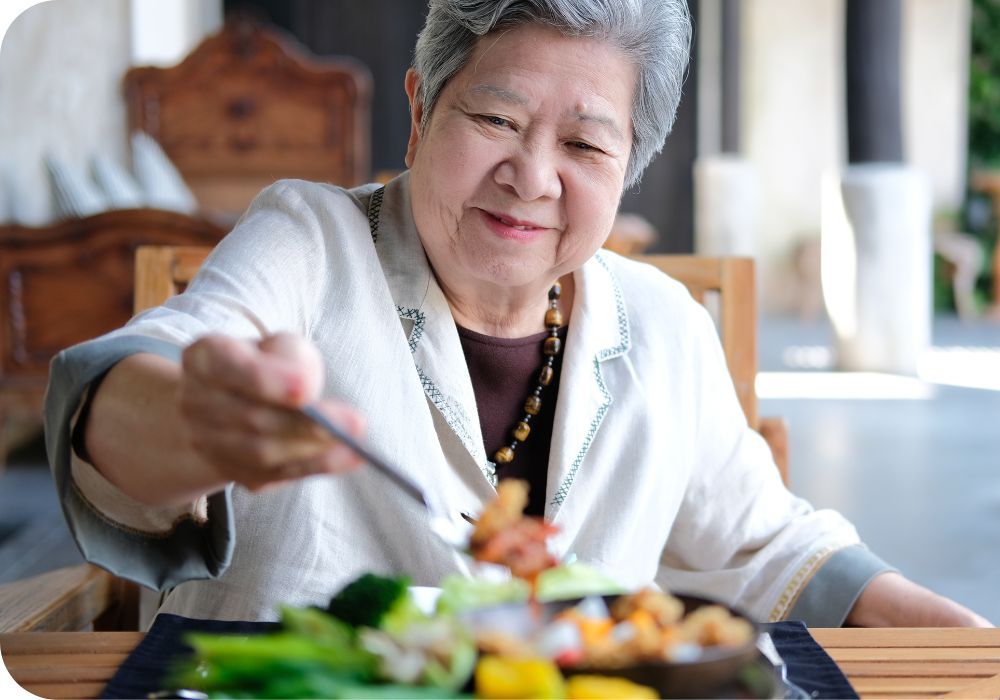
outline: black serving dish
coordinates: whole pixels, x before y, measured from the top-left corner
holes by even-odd
[[[648,662],[620,668],[585,667],[579,666],[562,668],[564,675],[597,675],[621,677],[656,690],[662,698],[719,697],[721,693],[742,685],[741,673],[761,658],[756,644],[758,635],[754,633],[745,645],[733,647],[707,647],[695,660],[672,662]],[[553,619],[562,611],[581,602],[577,599],[536,604],[511,604],[485,608],[464,613],[462,617],[475,631],[499,631],[515,636],[527,637]],[[675,595],[685,605],[685,614],[706,605],[721,605],[733,615],[748,621],[758,630],[758,626],[743,614],[725,605],[701,597],[686,595]],[[764,697],[771,696],[775,691],[773,682],[770,688],[764,691]],[[609,608],[618,596],[604,596]],[[758,690],[747,697],[760,697]]]

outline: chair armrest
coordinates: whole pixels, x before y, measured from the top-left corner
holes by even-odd
[[[789,428],[787,419],[780,417],[766,417],[759,420],[758,430],[771,449],[773,457],[786,488],[789,484],[789,451],[788,440]]]
[[[81,630],[93,625],[93,629],[136,629],[138,622],[138,590],[136,585],[118,578],[91,563],[64,568],[0,586],[0,632],[69,631]]]

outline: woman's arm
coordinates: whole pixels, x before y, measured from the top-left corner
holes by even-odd
[[[988,620],[959,604],[927,589],[894,572],[886,572],[875,577],[863,590],[848,615],[845,624],[855,626],[878,627],[994,627]]]
[[[113,484],[133,499],[152,505],[170,505],[190,502],[234,482],[256,489],[313,474],[342,472],[359,466],[357,457],[298,413],[297,408],[318,398],[323,376],[316,348],[296,336],[281,334],[254,343],[216,335],[203,337],[184,350],[181,365],[152,354],[131,355],[113,367],[95,392],[85,427],[84,442],[88,460]],[[335,401],[321,401],[316,406],[357,437],[363,432],[363,420],[352,408]]]

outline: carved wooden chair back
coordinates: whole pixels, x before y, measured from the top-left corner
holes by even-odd
[[[291,177],[351,186],[369,181],[371,75],[366,66],[348,57],[316,57],[275,27],[236,13],[218,34],[208,37],[179,64],[170,68],[138,67],[127,71],[124,81],[130,131],[144,130],[160,144],[206,211],[233,215],[242,212],[261,189],[277,179]]]

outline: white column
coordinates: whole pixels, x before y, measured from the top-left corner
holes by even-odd
[[[694,165],[694,209],[695,249],[697,254],[710,256],[731,255],[754,256],[757,251],[758,205],[759,196],[758,177],[754,167],[748,160],[732,155],[699,156]]]
[[[822,282],[824,298],[835,332],[839,367],[846,370],[881,371],[915,374],[920,355],[930,344],[932,310],[931,285],[932,268],[931,199],[927,178],[913,168],[895,164],[865,164],[849,166],[839,173],[825,176],[822,199]]]

